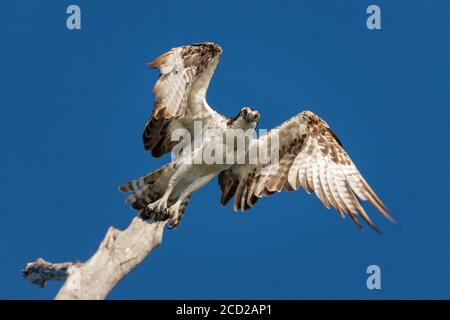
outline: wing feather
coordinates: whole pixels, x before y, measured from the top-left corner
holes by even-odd
[[[236,165],[223,172],[219,179],[223,194],[228,198],[235,197],[234,206],[235,210],[245,210],[255,204],[252,200],[269,195],[275,192],[296,190],[302,187],[308,193],[315,193],[326,208],[333,206],[344,219],[348,214],[358,227],[363,227],[358,220],[359,215],[370,227],[379,232],[374,223],[361,205],[361,201],[368,201],[386,218],[392,222],[396,221],[360,173],[344,149],[341,142],[325,121],[309,111],[305,111],[292,118],[273,130],[258,139],[259,145],[268,145],[268,141],[277,133],[281,149],[283,151],[278,164]],[[229,188],[222,187],[224,179],[234,180],[233,185],[240,185],[235,192],[230,192]],[[250,170],[254,173],[249,175]]]
[[[171,139],[171,135],[174,130],[181,128],[188,130],[193,136],[193,120],[202,121],[203,127],[221,127],[226,126],[226,119],[211,108],[207,103],[205,98],[207,89],[222,52],[221,47],[213,43],[202,43],[174,48],[148,63],[150,67],[159,69],[160,75],[153,89],[155,100],[153,111],[144,129],[143,140],[145,149],[151,151],[153,156],[159,157],[171,151],[178,142]]]
[[[327,209],[331,207],[330,198],[330,193],[328,189],[328,185],[326,176],[325,174],[326,170],[325,166],[327,165],[327,161],[321,161],[319,165],[319,181],[320,187],[322,191],[324,203]]]
[[[330,186],[332,197],[335,203],[335,207],[340,215],[344,218],[345,218],[345,214],[342,209],[344,207],[343,202],[339,195],[333,172],[333,165],[331,165],[329,169],[328,171],[327,169],[327,178],[330,184]]]

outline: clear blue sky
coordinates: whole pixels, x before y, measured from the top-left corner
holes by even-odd
[[[51,261],[86,260],[96,249],[110,224],[124,229],[136,212],[123,204],[124,196],[116,191],[118,185],[162,165],[168,158],[155,160],[142,149],[141,133],[154,101],[150,91],[158,73],[143,64],[171,47],[203,41],[218,42],[225,50],[208,92],[208,102],[225,115],[235,115],[242,106],[249,105],[261,111],[260,127],[271,128],[306,108],[322,116],[340,137],[358,167],[405,228],[389,224],[370,206],[365,207],[385,235],[356,228],[350,219],[342,220],[334,210],[326,210],[316,197],[301,192],[274,195],[261,201],[246,214],[235,213],[230,207],[220,208],[217,180],[194,195],[179,229],[165,232],[163,244],[111,293],[112,298],[450,298],[450,213],[448,208],[450,85],[449,1],[306,1],[278,2],[146,1],[0,1],[0,198],[1,231],[0,298],[52,299],[61,283],[51,283],[43,290],[24,282],[20,270],[26,262],[41,257]],[[75,2],[82,9],[82,31],[66,30],[66,7]],[[366,7],[377,3],[382,9],[382,30],[369,31],[366,27]],[[366,268],[375,263],[382,269],[382,291],[369,291],[366,287]]]

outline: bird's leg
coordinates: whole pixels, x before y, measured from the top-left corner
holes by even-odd
[[[198,178],[187,187],[181,194],[175,203],[167,209],[167,213],[169,216],[169,228],[175,228],[180,223],[182,212],[180,212],[180,207],[186,199],[190,197],[192,193],[197,190],[203,186],[217,175],[213,173]]]
[[[158,200],[152,203],[147,206],[149,210],[154,212],[161,213],[165,212],[167,209],[167,203],[170,196],[176,185],[183,177],[186,172],[190,167],[190,165],[186,164],[182,164],[171,177],[169,180],[166,190],[162,197]]]
[[[183,214],[180,209],[183,203],[190,198],[191,194],[186,194],[188,193],[183,192],[180,196],[177,201],[166,210],[166,214],[167,214],[169,220],[168,223],[170,229],[176,228],[179,224],[181,220],[181,218]]]

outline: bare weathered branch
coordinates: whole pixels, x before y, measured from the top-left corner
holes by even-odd
[[[164,229],[166,222],[147,222],[136,216],[127,229],[123,231],[110,227],[106,235],[94,255],[87,262],[50,263],[40,259],[27,265],[22,271],[26,280],[43,287],[46,281],[53,280],[65,281],[55,299],[104,299],[120,280],[122,279],[138,265],[149,253],[161,243]]]
[[[35,262],[29,263],[26,266],[22,271],[23,274],[26,280],[43,288],[46,282],[52,280],[65,281],[68,275],[68,268],[74,266],[78,266],[81,264],[79,262],[55,263],[51,263],[46,261],[39,257]]]

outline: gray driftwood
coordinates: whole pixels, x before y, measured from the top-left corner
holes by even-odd
[[[63,263],[51,263],[39,258],[35,262],[29,263],[22,272],[26,280],[43,288],[47,281],[54,280],[65,281],[55,299],[104,299],[115,286],[122,279],[138,265],[149,253],[161,243],[164,229],[166,222],[155,222],[149,223],[136,216],[126,230],[121,231],[110,226],[98,249],[92,257],[84,263],[78,261]]]

